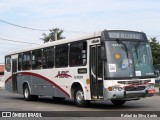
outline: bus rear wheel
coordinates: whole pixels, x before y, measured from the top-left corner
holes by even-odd
[[[26,101],[37,100],[38,98],[38,96],[36,95],[31,95],[30,92],[28,85],[25,85],[23,89],[23,94],[24,98]]]
[[[126,101],[124,100],[111,100],[112,103],[117,106],[123,106],[121,105],[125,104]]]
[[[84,107],[88,105],[89,103],[89,101],[84,99],[84,94],[83,90],[79,87],[76,89],[75,90],[74,95],[74,99],[75,105],[77,105],[79,107]]]

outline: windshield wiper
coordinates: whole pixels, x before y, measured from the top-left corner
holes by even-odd
[[[117,39],[116,38],[116,42],[119,44],[123,45],[122,49],[126,52],[127,57],[128,59],[128,53],[129,49],[127,48],[126,44],[124,44],[121,40]]]
[[[137,58],[139,57],[138,54],[138,47],[140,46],[140,42],[136,42],[138,43],[134,45]]]

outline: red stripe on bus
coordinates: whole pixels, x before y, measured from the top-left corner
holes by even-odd
[[[5,83],[9,81],[12,77],[11,75],[10,77],[6,79]]]
[[[54,82],[47,78],[41,75],[35,73],[27,72],[21,72],[21,74],[25,75],[29,75],[37,77],[49,82],[50,83],[55,86],[59,89],[69,97],[71,96],[64,90]],[[12,77],[11,75],[5,82],[9,81]],[[19,74],[18,72],[17,74]]]

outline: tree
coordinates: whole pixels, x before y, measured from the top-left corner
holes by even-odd
[[[58,28],[53,28],[55,29],[51,29],[49,34],[48,35],[45,33],[41,34],[45,37],[41,38],[39,39],[41,39],[45,42],[44,43],[51,41],[55,41],[56,36],[57,36],[57,40],[63,39],[66,38],[62,36],[63,30],[62,30]]]
[[[157,41],[155,37],[153,38],[151,38],[150,43],[152,52],[153,60],[153,64],[156,65],[160,65],[160,45],[158,41]]]

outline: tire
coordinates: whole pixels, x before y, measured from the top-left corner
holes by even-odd
[[[89,101],[88,100],[84,100],[84,92],[83,91],[79,86],[76,90],[75,88],[74,97],[74,101],[76,106],[80,107],[84,107],[88,105],[89,103]]]
[[[117,106],[121,106],[125,104],[126,101],[124,100],[111,100],[112,103]]]
[[[28,85],[25,85],[23,89],[23,94],[24,98],[26,101],[37,100],[38,98],[38,96],[36,95],[31,95],[30,92]]]

